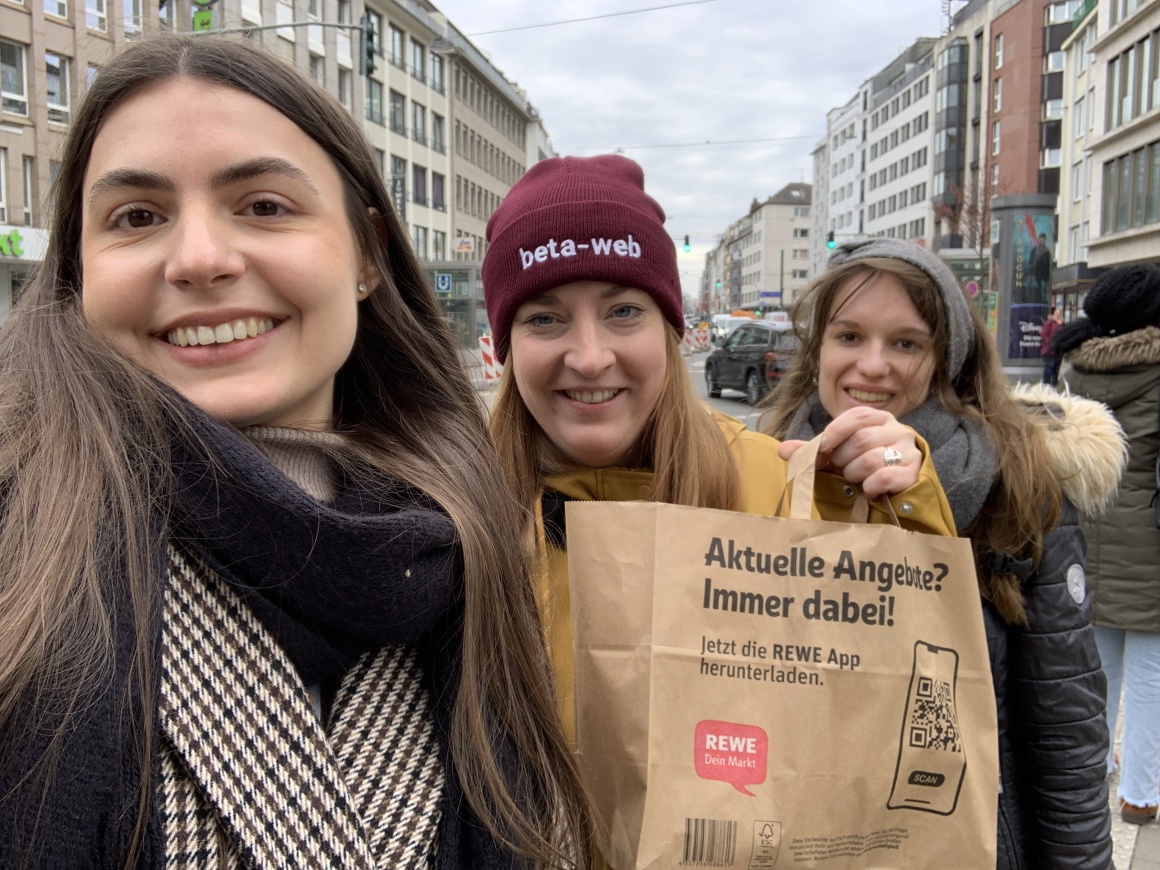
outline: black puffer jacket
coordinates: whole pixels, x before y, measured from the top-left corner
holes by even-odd
[[[1006,624],[990,604],[983,607],[997,701],[1001,784],[998,820],[997,869],[1101,870],[1113,866],[1105,763],[1108,744],[1105,710],[1106,687],[1091,623],[1092,601],[1084,580],[1085,544],[1078,516],[1099,514],[1114,496],[1124,457],[1122,434],[1108,411],[1097,403],[1061,395],[1043,386],[1018,390],[1016,395],[1046,435],[1054,472],[1067,498],[1059,522],[1046,536],[1039,571],[1031,571],[1029,563],[1007,563],[997,566],[1021,577],[1020,587],[1029,623],[1026,628]]]

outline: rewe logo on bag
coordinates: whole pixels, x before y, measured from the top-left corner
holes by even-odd
[[[768,737],[765,731],[757,726],[713,720],[704,720],[696,724],[694,747],[694,765],[696,774],[703,779],[727,782],[738,791],[748,796],[755,796],[746,786],[762,784],[766,780],[768,749]]]
[[[558,243],[554,238],[530,251],[526,251],[521,247],[518,251],[523,271],[539,263],[544,263],[552,259],[564,258],[577,256],[581,251],[592,255],[628,257],[638,259],[642,256],[641,244],[630,234],[624,239],[592,238],[586,242],[577,243],[574,239],[565,239]]]

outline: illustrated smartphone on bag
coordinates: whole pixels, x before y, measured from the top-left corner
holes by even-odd
[[[956,688],[958,656],[955,650],[918,641],[915,645],[912,673],[901,730],[899,755],[892,790],[886,806],[890,809],[911,809],[946,815],[954,812],[966,768],[966,761],[956,711]]]

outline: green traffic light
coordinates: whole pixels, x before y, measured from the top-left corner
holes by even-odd
[[[827,249],[834,249],[836,246],[835,235],[834,231],[830,231],[827,236]]]
[[[683,248],[683,252],[688,253],[691,251],[690,236],[685,234],[684,239]]]

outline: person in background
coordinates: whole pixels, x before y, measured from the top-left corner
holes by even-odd
[[[1160,803],[1160,514],[1156,503],[1160,481],[1160,269],[1150,264],[1114,268],[1100,277],[1087,294],[1082,307],[1087,316],[1063,327],[1055,337],[1054,350],[1064,358],[1063,382],[1073,393],[1100,401],[1110,407],[1128,437],[1129,463],[1114,506],[1105,516],[1087,522],[1088,576],[1093,591],[1095,631],[1108,687],[1107,713],[1109,730],[1115,736],[1122,691],[1124,716],[1120,756],[1121,766],[1118,792],[1123,820],[1137,825],[1155,821]],[[1109,775],[1115,770],[1115,753],[1109,752],[1106,765]]]
[[[1044,322],[1041,328],[1041,355],[1043,359],[1043,373],[1042,382],[1051,386],[1057,386],[1061,359],[1051,346],[1051,340],[1063,323],[1063,315],[1059,308],[1052,306],[1049,317]]]
[[[711,409],[696,395],[678,346],[685,324],[675,246],[665,229],[663,208],[645,192],[642,168],[626,157],[606,156],[553,158],[536,164],[514,186],[488,223],[483,275],[486,304],[498,355],[506,362],[491,416],[491,429],[514,491],[535,513],[535,538],[543,565],[539,602],[557,678],[566,729],[573,732],[572,633],[564,504],[570,500],[646,500],[772,515],[785,488],[789,444],[780,456],[778,443]],[[891,502],[906,528],[943,534],[951,527],[949,511],[921,440],[885,410],[862,408],[837,418],[826,430],[825,460],[831,473],[821,474],[815,492],[815,516],[848,520],[858,486],[871,496],[894,492]],[[876,505],[872,521],[890,521]]]
[[[761,428],[776,438],[805,439],[855,410],[888,411],[924,438],[949,501],[958,534],[972,540],[998,709],[1000,777],[997,868],[1106,868],[1111,866],[1110,816],[1103,765],[1109,741],[1104,714],[1104,684],[1091,619],[1091,598],[1084,589],[1084,540],[1077,513],[1097,514],[1114,498],[1123,448],[1115,421],[1099,404],[1039,388],[1012,397],[992,339],[943,260],[911,242],[876,237],[841,243],[823,274],[810,286],[792,316],[802,340],[795,365],[784,377]]]
[[[590,813],[556,713],[518,509],[510,499],[473,389],[361,129],[337,100],[259,47],[223,37],[171,35],[136,41],[101,68],[73,119],[62,158],[46,261],[0,336],[0,857],[0,867],[103,868],[301,867],[486,868],[593,866]]]

